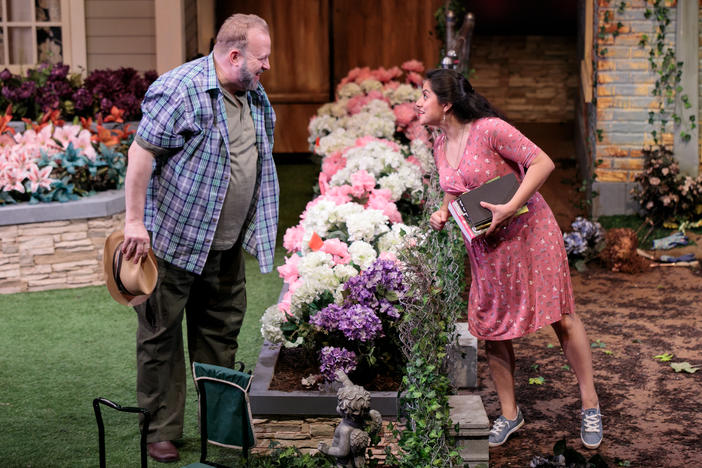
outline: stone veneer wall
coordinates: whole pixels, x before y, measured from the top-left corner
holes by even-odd
[[[575,117],[575,101],[578,83],[578,65],[575,34],[571,36],[474,36],[471,46],[470,67],[476,71],[471,78],[471,82],[477,91],[482,94],[511,120],[517,122],[558,122],[573,121]]]
[[[104,284],[102,261],[104,241],[109,234],[123,226],[124,213],[118,213],[111,216],[0,226],[0,294],[57,289],[62,289]]]
[[[272,440],[278,443],[283,447],[294,446],[304,453],[316,453],[320,442],[331,444],[335,429],[341,418],[322,417],[314,418],[277,417],[273,419],[253,418],[257,441],[255,452],[266,452]],[[396,423],[383,420],[381,440],[378,445],[372,449],[374,459],[385,460],[385,447],[391,446],[393,453],[397,453],[396,441],[388,429],[388,425]]]
[[[607,48],[605,55],[597,57],[597,84],[596,88],[597,128],[601,135],[597,140],[596,158],[602,161],[595,170],[597,182],[631,182],[643,166],[642,148],[654,144],[650,133],[653,128],[648,122],[648,111],[657,109],[658,103],[651,95],[657,75],[650,71],[648,60],[649,46],[644,47],[638,46],[643,34],[648,35],[650,42],[655,41],[655,21],[644,18],[646,0],[630,0],[623,12],[616,11],[620,3],[607,0],[598,0],[598,24],[609,26],[604,39],[599,37],[599,30],[593,31],[600,50]],[[668,2],[672,7],[669,17],[671,22],[667,29],[666,43],[674,47],[676,24],[676,14],[674,2]],[[665,133],[662,142],[672,148],[673,142],[673,133]],[[619,21],[623,24],[618,37],[614,38],[611,34]],[[609,23],[605,23],[604,18],[607,11],[611,17]],[[672,121],[667,131],[672,132]]]

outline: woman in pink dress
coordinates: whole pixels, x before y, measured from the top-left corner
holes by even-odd
[[[499,446],[525,422],[516,401],[514,386],[515,357],[511,340],[551,325],[555,331],[565,354],[578,379],[582,404],[581,440],[587,448],[598,448],[602,439],[602,425],[597,395],[594,385],[590,346],[583,324],[575,313],[568,262],[561,232],[550,209],[538,190],[554,168],[552,160],[538,147],[502,118],[486,99],[475,91],[464,76],[452,70],[437,69],[428,72],[421,96],[416,105],[420,123],[441,130],[433,148],[442,188],[445,193],[443,204],[429,219],[432,229],[441,230],[449,219],[448,203],[462,193],[475,188],[494,178],[513,172],[521,182],[519,188],[511,200],[504,205],[480,204],[492,212],[493,220],[485,235],[470,241],[464,238],[470,261],[472,281],[469,300],[468,321],[470,333],[486,342],[487,361],[497,391],[502,413],[494,422],[489,438],[489,446]],[[526,204],[527,213],[515,216],[518,209]]]

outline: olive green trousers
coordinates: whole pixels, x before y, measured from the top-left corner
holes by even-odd
[[[194,361],[233,368],[238,345],[237,339],[246,309],[245,278],[245,266],[241,242],[237,242],[231,249],[224,251],[211,251],[201,275],[186,271],[158,258],[158,279],[157,286],[147,302],[135,307],[138,317],[137,340],[137,401],[139,406],[150,410],[152,417],[147,438],[148,443],[175,440],[182,437],[183,429],[186,388],[186,375],[182,326],[185,314],[190,364]]]

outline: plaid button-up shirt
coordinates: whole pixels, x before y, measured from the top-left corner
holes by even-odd
[[[230,165],[226,111],[216,75],[213,58],[212,54],[181,65],[161,76],[150,86],[142,103],[143,115],[136,135],[148,144],[163,149],[156,155],[153,174],[148,185],[145,209],[145,226],[152,234],[152,248],[159,257],[183,269],[199,274],[204,267],[218,222],[230,175]],[[246,93],[255,128],[259,167],[252,206],[242,229],[244,248],[258,259],[261,272],[266,273],[272,271],[278,219],[279,185],[272,155],[275,114],[261,84],[254,90]]]

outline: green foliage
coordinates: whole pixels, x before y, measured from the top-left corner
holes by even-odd
[[[410,291],[402,301],[405,311],[400,328],[400,337],[407,363],[402,385],[401,411],[406,427],[401,431],[394,430],[402,453],[400,459],[388,453],[389,463],[402,467],[450,467],[463,465],[460,458],[448,436],[452,426],[449,412],[448,397],[452,390],[448,376],[450,355],[455,352],[453,345],[455,341],[455,322],[464,310],[465,304],[461,297],[464,283],[464,263],[465,249],[460,234],[454,223],[447,223],[445,230],[439,232],[431,230],[428,223],[429,216],[441,203],[441,193],[435,173],[428,195],[424,218],[419,226],[427,235],[410,249],[403,251],[399,256],[405,266],[405,277],[410,286]]]
[[[643,47],[650,45],[648,60],[651,70],[657,75],[652,94],[656,97],[658,106],[657,113],[649,112],[649,123],[653,124],[658,123],[657,129],[651,132],[656,145],[661,145],[666,124],[672,120],[677,126],[681,126],[680,133],[682,140],[686,142],[690,140],[689,130],[696,128],[696,123],[693,115],[683,127],[684,118],[674,112],[670,113],[666,108],[673,105],[676,97],[679,97],[685,110],[690,109],[689,99],[680,84],[682,75],[683,62],[677,61],[674,48],[667,46],[666,41],[666,33],[671,21],[669,17],[670,9],[664,0],[652,0],[652,6],[646,8],[644,15],[646,19],[651,19],[657,23],[655,39],[650,44],[648,36],[642,37],[639,45]]]
[[[281,447],[275,442],[271,442],[271,450],[268,454],[251,456],[248,466],[251,468],[332,468],[337,465],[332,462],[332,458],[320,454],[312,455],[302,453],[295,447]]]
[[[655,359],[660,361],[661,362],[666,362],[671,360],[674,355],[671,353],[662,353],[664,354],[657,355],[653,357]]]

